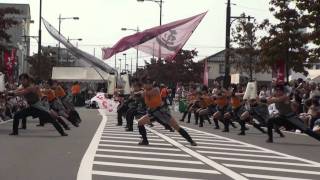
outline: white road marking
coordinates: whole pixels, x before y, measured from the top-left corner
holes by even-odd
[[[203,147],[201,146],[202,144],[207,145],[214,145],[215,148],[215,146],[219,146],[234,147],[245,147],[243,145],[237,144],[224,144],[220,143],[208,142],[210,143],[204,142],[198,142],[197,140],[197,144],[201,145],[198,147]],[[179,141],[177,142],[183,143],[186,141]],[[211,147],[209,146],[208,146],[206,147]]]
[[[248,177],[262,179],[277,180],[312,180],[312,179],[296,178],[289,177],[277,176],[263,175],[255,174],[241,173],[244,175]]]
[[[93,174],[96,175],[102,175],[106,176],[121,177],[137,179],[154,180],[202,180],[204,179],[200,179],[182,178],[173,177],[163,176],[147,175],[139,174],[127,173],[113,172],[95,171],[93,171]]]
[[[198,142],[218,142],[229,143],[233,144],[231,143],[235,144],[234,142],[225,140],[215,139],[200,138],[199,138],[194,139]],[[172,139],[177,140],[186,140],[182,137],[175,137]]]
[[[124,156],[110,155],[96,154],[95,157],[110,158],[120,159],[124,159],[129,160],[127,159],[134,160],[149,161],[166,162],[178,163],[189,164],[203,164],[203,162],[199,161],[183,160],[170,159],[162,158],[150,158],[140,157]]]
[[[293,166],[310,167],[317,167],[317,166],[310,164],[295,163],[287,162],[272,161],[260,160],[249,159],[233,158],[218,157],[214,157],[210,156],[210,159],[219,160],[230,161],[247,162],[260,163],[265,164],[269,164],[286,165]]]
[[[134,154],[140,154],[157,155],[169,156],[178,157],[191,157],[190,155],[186,154],[169,153],[165,153],[151,152],[141,151],[125,150],[121,150],[115,149],[117,150],[111,149],[99,149],[96,151],[109,152],[123,153]]]
[[[100,140],[100,142],[105,142],[114,143],[118,143],[122,144],[120,143],[127,144],[133,144],[138,145],[138,142],[136,141],[127,141],[113,140]],[[165,146],[169,146],[169,147],[173,145],[165,143],[151,143],[154,145]],[[103,144],[105,143],[101,143],[99,144]]]
[[[220,172],[213,170],[200,169],[190,168],[182,168],[178,167],[162,166],[149,165],[133,164],[123,163],[111,162],[107,162],[95,161],[94,164],[99,165],[113,166],[124,167],[138,168],[149,169],[161,170],[174,171],[191,172],[199,173],[216,174],[221,174]]]
[[[269,158],[276,159],[291,159],[293,158],[285,157],[270,155],[261,155],[251,154],[235,153],[221,152],[217,152],[213,151],[211,152],[197,151],[201,153],[212,154],[227,155],[238,156],[253,157]],[[210,155],[209,158],[211,158]]]
[[[131,134],[117,133],[102,133],[102,135],[117,136],[122,136],[133,137],[131,136],[141,137],[141,135],[137,134]],[[157,137],[159,136],[152,135],[148,135],[148,137]]]
[[[77,176],[77,180],[91,180],[92,178],[92,172],[94,157],[95,154],[99,144],[99,140],[101,139],[101,133],[106,124],[107,120],[107,116],[103,116],[102,120],[92,140],[81,161]],[[99,109],[100,114],[102,114],[102,113]]]
[[[102,136],[102,140],[107,139],[112,139],[127,140],[140,140],[140,138],[136,137],[118,137],[106,136]],[[148,140],[153,141],[165,142],[163,141],[165,140],[158,138],[159,139],[152,138],[148,138]]]
[[[107,144],[99,144],[99,146],[104,147],[119,147],[123,148],[138,149],[149,149],[156,150],[171,151],[180,151],[180,149],[174,148],[166,148],[151,146],[133,146],[123,145]]]
[[[2,124],[5,124],[14,120],[12,119],[9,120],[0,122],[0,126]]]
[[[299,160],[306,163],[312,164],[318,167],[320,167],[320,163],[313,161],[302,158],[301,158],[294,156],[283,153],[282,153],[268,149],[258,146],[243,142],[229,138],[224,137],[201,131],[192,128],[184,127],[187,129],[194,130],[192,131],[198,132],[202,132],[203,134],[208,136],[221,138],[235,142],[245,145],[249,147],[258,149],[266,152],[275,154],[281,156],[288,157],[286,158],[292,159]]]
[[[294,169],[278,168],[267,167],[259,166],[250,166],[246,165],[230,164],[224,164],[225,166],[230,167],[245,169],[251,169],[258,170],[269,171],[284,172],[288,173],[289,172],[294,173],[309,174],[316,175],[320,175],[320,172],[318,171],[312,171],[304,170]]]
[[[223,165],[219,164],[200,154],[190,149],[176,141],[156,131],[149,128],[146,129],[148,129],[153,133],[164,139],[173,145],[179,148],[183,151],[200,160],[204,163],[228,176],[236,180],[248,180],[248,179],[240,174],[237,173],[228,168],[224,167]]]
[[[264,151],[258,150],[247,149],[235,148],[227,148],[221,147],[205,146],[198,146],[194,148],[201,149],[207,149],[214,150],[212,149],[223,150],[233,151],[240,152],[248,152],[263,153],[269,153]]]

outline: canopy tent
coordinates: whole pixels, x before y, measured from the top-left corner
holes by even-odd
[[[53,67],[52,74],[52,79],[57,80],[63,82],[71,82],[75,81],[84,82],[105,82],[108,80],[109,76],[109,74],[104,71],[97,69],[97,70],[91,67]]]

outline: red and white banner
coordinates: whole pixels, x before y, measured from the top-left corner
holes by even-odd
[[[204,69],[203,84],[207,86],[208,86],[208,72],[209,74],[208,69],[208,63],[206,59],[205,61]]]
[[[107,110],[108,113],[115,113],[117,112],[117,108],[119,104],[119,102],[117,102],[111,99],[107,99],[105,96],[105,93],[97,93],[96,96],[94,96],[90,101],[92,102],[90,103],[95,102],[98,104],[99,108],[99,109],[103,109]]]
[[[123,38],[119,41],[111,48],[103,48],[102,51],[103,55],[103,59],[107,59],[111,57],[117,53],[121,52],[133,47],[141,51],[154,56],[163,58],[167,60],[170,60],[174,58],[179,50],[183,47],[194,31],[206,14],[207,12],[195,16],[173,22],[160,26],[155,27]]]
[[[273,76],[272,74],[274,80],[277,82],[283,82],[281,83],[285,82],[286,66],[285,61],[281,60],[277,61],[277,62],[273,68],[273,74],[272,72]]]
[[[12,77],[14,73],[14,70],[16,62],[16,49],[12,49],[11,51],[6,51],[4,52],[4,56],[5,70],[8,77],[8,79],[12,79],[14,77]]]

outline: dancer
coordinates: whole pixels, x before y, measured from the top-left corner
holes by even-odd
[[[144,86],[144,97],[145,103],[149,109],[147,115],[144,116],[138,120],[138,125],[139,133],[141,134],[142,138],[142,139],[139,143],[139,145],[148,145],[149,143],[147,137],[147,133],[144,125],[149,124],[151,119],[155,117],[155,120],[160,121],[165,124],[169,125],[181,134],[192,146],[196,146],[197,145],[192,139],[189,135],[184,129],[180,127],[176,121],[166,109],[163,105],[160,94],[159,88],[155,87],[153,87],[152,82],[152,80],[148,78],[144,78],[143,80]]]

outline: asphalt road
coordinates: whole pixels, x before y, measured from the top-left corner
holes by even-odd
[[[0,124],[0,180],[72,180],[139,179],[160,179],[166,180],[173,179],[177,180],[200,179],[278,179],[285,180],[320,179],[320,158],[318,154],[320,150],[320,143],[305,135],[285,133],[286,138],[279,138],[275,135],[275,143],[271,144],[265,143],[266,135],[262,134],[251,127],[246,136],[238,136],[239,129],[233,129],[228,133],[224,133],[219,130],[215,130],[207,123],[202,129],[193,124],[181,123],[187,130],[193,138],[198,143],[198,147],[191,147],[178,133],[165,130],[162,126],[155,123],[155,127],[147,128],[150,146],[138,146],[139,134],[135,127],[134,132],[124,132],[124,127],[116,126],[116,119],[114,115],[109,115],[102,111],[79,109],[83,122],[79,128],[72,128],[68,137],[60,137],[50,124],[43,128],[36,127],[37,120],[29,120],[28,130],[21,130],[18,137],[8,136],[12,126],[11,122]],[[181,115],[178,113],[173,113],[178,120]]]

